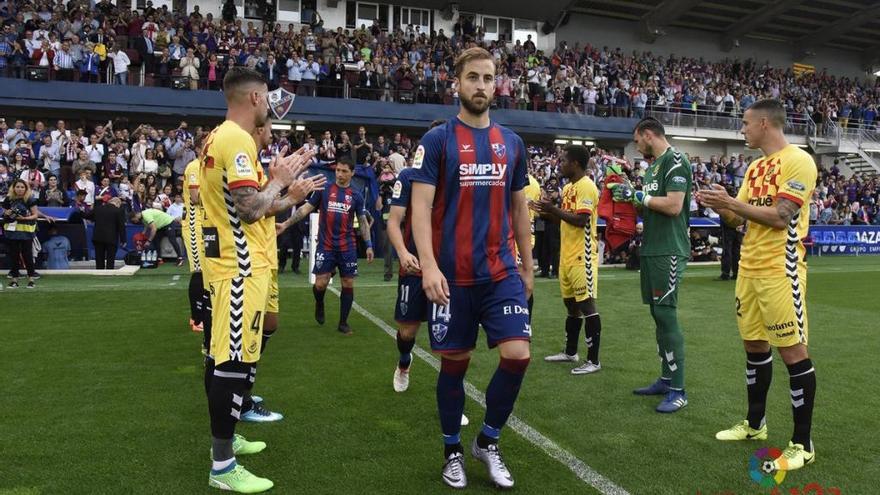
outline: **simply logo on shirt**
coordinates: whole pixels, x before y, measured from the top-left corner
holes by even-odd
[[[503,186],[507,168],[507,164],[486,163],[482,164],[466,163],[459,165],[460,187],[485,186]]]
[[[334,201],[330,200],[327,204],[327,210],[330,212],[346,213],[350,210],[352,205],[349,203]]]

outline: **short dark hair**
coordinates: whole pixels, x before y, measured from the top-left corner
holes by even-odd
[[[249,68],[236,66],[229,69],[223,79],[223,92],[228,95],[245,85],[250,83],[267,84],[265,77],[259,72]]]
[[[752,104],[747,110],[759,111],[765,113],[768,119],[775,127],[782,128],[785,126],[786,118],[786,111],[784,105],[779,99],[768,98],[759,100]]]
[[[429,130],[446,123],[446,119],[434,119],[429,126]]]
[[[587,148],[581,145],[566,145],[563,149],[569,161],[573,161],[578,163],[582,170],[586,170],[589,158],[588,155]]]
[[[665,129],[662,123],[654,117],[645,117],[636,124],[634,131],[641,135],[646,131],[650,131],[654,134],[660,137],[665,136]]]
[[[352,172],[355,169],[354,162],[350,156],[342,156],[337,159],[336,164],[337,168],[339,165],[343,165],[347,166]]]

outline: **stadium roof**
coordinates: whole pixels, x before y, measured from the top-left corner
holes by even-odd
[[[664,34],[665,27],[679,27],[717,33],[722,49],[729,50],[742,38],[790,42],[796,58],[808,56],[818,47],[830,47],[863,53],[865,64],[876,62],[880,51],[880,0],[743,0],[728,1],[672,0],[574,0],[568,10],[572,12],[637,21],[641,23],[640,32],[644,40],[650,42]]]

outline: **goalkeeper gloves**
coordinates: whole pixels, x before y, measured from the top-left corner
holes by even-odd
[[[639,190],[635,190],[631,183],[628,180],[622,183],[616,183],[608,184],[607,187],[611,190],[614,202],[630,202],[638,206],[644,206],[647,202],[650,196]]]

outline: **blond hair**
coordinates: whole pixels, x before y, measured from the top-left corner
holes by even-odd
[[[460,78],[466,64],[473,61],[484,60],[488,60],[492,61],[494,66],[495,60],[491,53],[480,47],[473,47],[465,50],[455,59],[454,66],[454,76]]]

